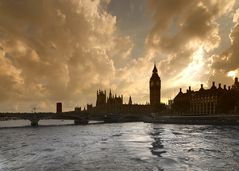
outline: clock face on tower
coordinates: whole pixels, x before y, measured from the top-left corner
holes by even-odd
[[[150,81],[150,85],[151,87],[156,85],[159,86],[160,84],[160,82],[158,81],[152,81],[151,83]]]

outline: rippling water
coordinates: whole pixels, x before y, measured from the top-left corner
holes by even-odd
[[[124,123],[122,124],[95,124],[84,126],[65,125],[63,126],[41,126],[37,128],[26,127],[16,128],[4,128],[0,129],[0,171],[6,171],[11,170],[23,171],[27,170],[31,171],[40,171],[91,170],[151,170],[155,171],[180,170],[239,170],[239,127],[235,126],[208,126],[176,125],[151,124],[141,123]]]

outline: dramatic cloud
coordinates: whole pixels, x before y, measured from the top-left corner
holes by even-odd
[[[117,35],[116,18],[109,14],[104,8],[109,1],[101,1],[55,0],[50,1],[46,0],[33,1],[29,0],[16,1],[14,0],[0,0],[0,43],[1,49],[0,64],[1,72],[0,76],[1,82],[0,95],[0,101],[5,103],[21,105],[24,102],[34,103],[41,109],[40,103],[44,104],[48,103],[53,104],[57,101],[66,101],[71,107],[79,103],[90,101],[95,94],[96,88],[103,87],[109,88],[115,73],[114,60],[124,60],[129,55],[132,44],[129,38]],[[117,50],[112,53],[115,48]]]
[[[214,64],[214,68],[218,70],[223,70],[226,72],[234,71],[239,69],[239,8],[235,14],[234,13],[233,21],[235,24],[230,34],[230,36],[231,44],[229,48],[224,51],[221,55],[217,55],[213,56]]]
[[[148,0],[147,7],[145,1],[133,0],[129,1],[107,0],[40,0],[36,1],[28,0],[0,0],[0,111],[11,111],[16,110],[29,111],[36,106],[38,110],[53,111],[55,107],[55,102],[62,101],[65,110],[70,110],[77,105],[82,106],[88,103],[95,103],[95,91],[100,88],[109,90],[111,88],[116,93],[125,95],[124,101],[127,102],[129,94],[133,96],[133,102],[144,103],[149,101],[149,93],[148,84],[154,61],[158,64],[159,71],[162,81],[162,98],[164,102],[175,95],[179,87],[197,86],[202,82],[208,84],[213,80],[231,83],[233,77],[239,73],[238,65],[239,21],[238,2],[231,0]],[[230,41],[227,36],[231,30]],[[122,3],[119,7],[118,3]]]
[[[146,42],[149,47],[154,49],[156,56],[159,56],[160,64],[160,69],[164,77],[170,78],[171,85],[167,87],[172,90],[172,87],[185,86],[188,84],[198,84],[203,81],[207,81],[210,68],[210,59],[208,55],[218,48],[221,40],[221,36],[219,33],[219,26],[218,19],[223,16],[228,15],[236,2],[233,0],[229,1],[225,0],[216,1],[212,0],[211,1],[203,0],[198,1],[184,0],[169,0],[165,1],[161,0],[150,0],[150,5],[153,12],[153,16],[155,23],[148,37]]]

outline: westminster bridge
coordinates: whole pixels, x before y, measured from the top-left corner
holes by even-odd
[[[29,120],[31,124],[31,126],[38,126],[38,122],[41,120],[73,120],[76,125],[83,124],[87,124],[90,120],[99,121],[104,121],[105,117],[105,115],[99,115],[95,116],[93,115],[89,115],[89,113],[85,112],[65,112],[59,113],[43,112],[40,112],[36,113],[0,113],[0,121],[13,120]]]
[[[171,124],[195,124],[218,125],[239,125],[239,114],[210,115],[199,116],[193,115],[189,116],[163,115],[156,116],[142,115],[143,116],[128,114],[114,114],[110,113],[92,114],[82,111],[80,112],[72,111],[74,112],[51,113],[49,112],[43,113],[0,113],[0,121],[13,120],[29,120],[32,126],[38,126],[38,122],[41,120],[73,120],[75,125],[80,125],[87,124],[91,121],[98,121],[107,123],[128,122],[139,122],[137,121],[144,122],[152,123]]]

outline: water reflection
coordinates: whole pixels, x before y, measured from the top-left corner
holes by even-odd
[[[161,132],[162,134],[163,130],[162,128],[153,128],[152,133],[151,131],[150,135],[153,141],[151,144],[153,146],[149,148],[152,154],[159,157],[162,157],[162,154],[167,152],[165,151],[164,146],[164,144],[163,146],[161,138]]]
[[[116,171],[127,170],[147,170],[162,171],[175,170],[179,171],[190,170],[239,170],[239,127],[216,126],[174,125],[156,124],[134,123],[122,123],[117,124],[98,124],[83,126],[75,126],[71,125],[63,126],[41,126],[36,129],[29,126],[27,128],[5,129],[0,129],[0,171],[12,170],[16,171],[31,170],[37,171],[48,170],[66,171],[67,170],[112,170]]]

